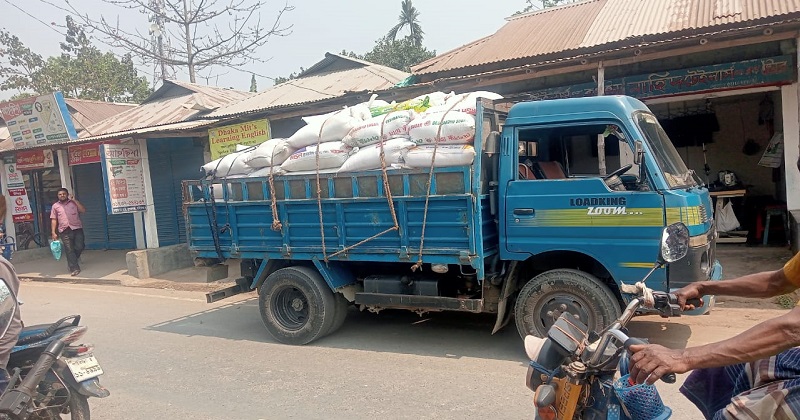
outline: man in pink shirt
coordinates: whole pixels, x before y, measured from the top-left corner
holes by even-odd
[[[69,197],[69,191],[65,188],[60,188],[57,194],[59,201],[53,204],[51,212],[51,227],[52,239],[56,240],[60,239],[62,244],[62,250],[66,255],[69,269],[73,277],[80,273],[79,259],[81,254],[85,247],[85,242],[83,229],[79,214],[85,212],[85,207],[73,197]]]

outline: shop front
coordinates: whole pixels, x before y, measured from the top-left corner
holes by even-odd
[[[58,158],[49,148],[44,150],[20,151],[15,154],[16,170],[21,173],[24,184],[24,188],[31,211],[29,216],[22,214],[17,214],[14,218],[17,245],[18,249],[26,249],[45,246],[50,238],[50,212],[52,205],[57,199],[57,191],[61,186]]]
[[[72,182],[74,186],[74,195],[86,208],[86,212],[81,216],[84,229],[86,245],[87,249],[136,249],[136,237],[133,213],[113,214],[108,214],[105,187],[101,162],[100,143],[90,143],[72,146],[68,147],[69,165],[72,171]]]

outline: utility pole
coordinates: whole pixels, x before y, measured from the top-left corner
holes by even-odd
[[[160,75],[156,76],[158,78],[163,81],[168,78],[165,53],[164,52],[164,22],[163,18],[164,0],[150,0],[150,5],[152,12],[150,19],[150,34],[152,38],[154,50],[157,50],[158,61],[157,65],[160,65]]]

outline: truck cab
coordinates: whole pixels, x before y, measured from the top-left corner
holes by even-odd
[[[716,237],[709,193],[685,164],[655,117],[642,102],[630,97],[610,96],[520,103],[511,106],[501,134],[497,191],[499,207],[497,219],[502,240],[500,256],[503,260],[518,261],[519,278],[524,279],[516,300],[515,313],[520,334],[543,335],[563,311],[577,314],[588,325],[597,325],[596,318],[614,317],[619,308],[605,302],[614,299],[621,305],[629,299],[620,289],[620,284],[634,284],[652,268],[663,227],[679,220],[688,226],[691,237],[691,250],[684,259],[656,272],[648,281],[648,286],[657,290],[675,289],[694,281],[721,277],[721,268],[714,255]],[[597,169],[606,165],[611,168],[606,173]]]

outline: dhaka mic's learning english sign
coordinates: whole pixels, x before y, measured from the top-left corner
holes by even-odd
[[[209,140],[212,160],[228,155],[236,150],[236,145],[253,146],[262,143],[270,138],[270,127],[268,119],[263,119],[239,124],[217,127],[209,129]]]

